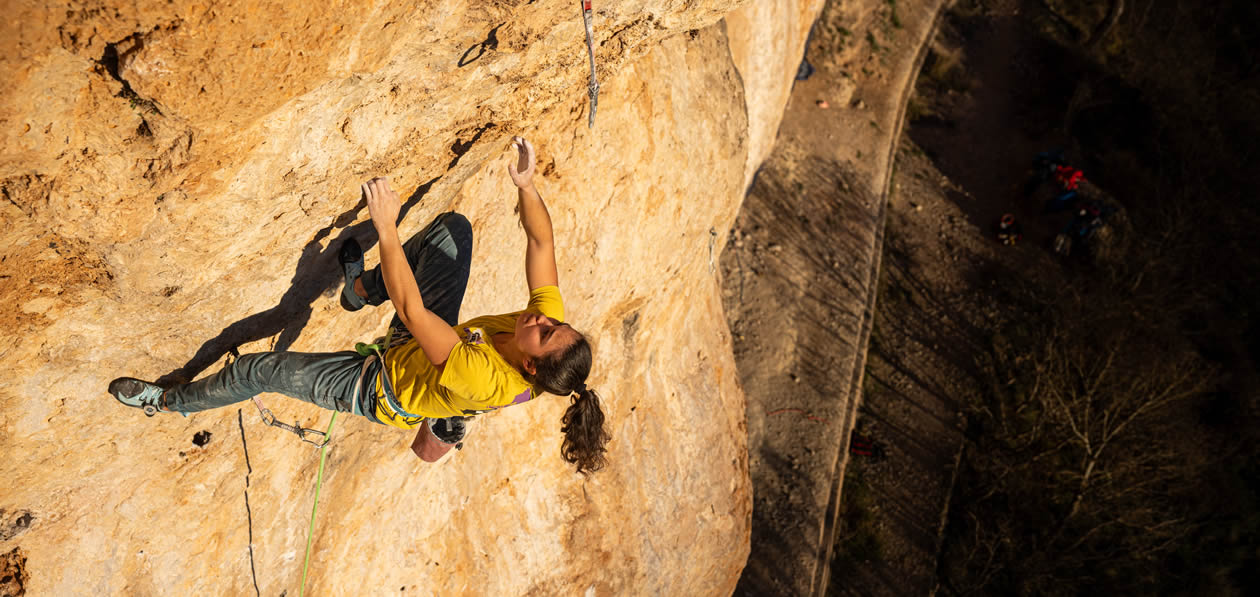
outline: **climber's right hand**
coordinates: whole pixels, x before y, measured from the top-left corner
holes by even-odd
[[[365,183],[361,187],[366,200],[372,222],[379,233],[385,230],[396,230],[397,221],[400,213],[401,206],[398,194],[390,188],[387,178],[377,177]]]

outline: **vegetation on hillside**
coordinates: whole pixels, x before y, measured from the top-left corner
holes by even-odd
[[[1069,267],[1066,282],[1028,279],[1005,288],[1003,316],[988,332],[987,348],[975,356],[982,396],[968,406],[968,448],[942,555],[943,590],[960,595],[1199,594],[1228,595],[1256,594],[1260,548],[1260,475],[1256,363],[1260,363],[1260,338],[1255,309],[1260,303],[1260,258],[1254,238],[1260,223],[1252,165],[1260,123],[1260,47],[1260,6],[1246,0],[1227,0],[1212,6],[1169,0],[1130,3],[1111,26],[1116,4],[1043,0],[1028,18],[1081,69],[1063,124],[1087,173],[1125,202],[1133,233],[1124,258]],[[978,11],[982,0],[961,5]]]

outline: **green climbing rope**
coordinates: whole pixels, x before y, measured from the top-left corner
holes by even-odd
[[[310,559],[314,528],[319,499],[320,491],[322,484],[322,476],[325,464],[328,441],[325,441],[320,450],[320,461],[317,479],[314,504],[312,510],[311,520],[307,538],[306,551],[301,584],[299,592],[299,597],[303,596],[306,581],[308,568]],[[327,440],[331,440],[331,434],[337,413],[334,411],[326,433],[325,433]]]

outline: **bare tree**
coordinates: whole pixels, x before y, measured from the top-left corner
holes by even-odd
[[[1087,296],[1069,288],[1038,296],[1029,289],[1023,296],[1020,313],[992,338],[991,349],[977,357],[985,397],[973,407],[969,427],[980,430],[966,462],[969,494],[961,497],[950,536],[955,538],[948,555],[950,580],[959,593],[1013,589],[1036,594],[1074,594],[1092,581],[1103,567],[1118,568],[1150,560],[1171,550],[1195,525],[1180,509],[1175,497],[1190,485],[1186,480],[1195,473],[1183,449],[1196,443],[1178,427],[1181,411],[1215,384],[1213,371],[1201,362],[1194,351],[1163,330],[1145,325],[1134,313],[1133,304],[1113,297]]]

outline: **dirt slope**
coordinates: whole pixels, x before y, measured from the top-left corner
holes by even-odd
[[[733,334],[740,377],[748,398],[750,466],[754,487],[752,552],[736,593],[742,595],[819,595],[826,592],[839,486],[847,461],[844,445],[858,404],[880,253],[884,202],[893,148],[899,136],[902,113],[924,49],[944,2],[926,0],[861,6],[832,2],[824,7],[806,56],[817,72],[795,86],[772,155],[757,176],[722,257],[724,302]]]

